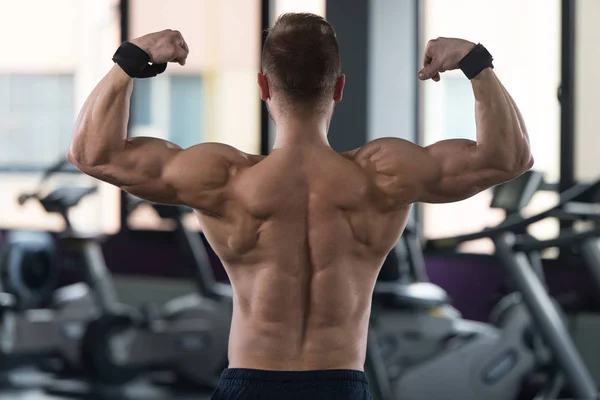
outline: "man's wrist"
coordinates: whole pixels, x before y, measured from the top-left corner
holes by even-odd
[[[470,80],[476,102],[488,102],[491,98],[491,94],[495,92],[498,88],[498,80],[492,68],[484,68],[477,76]]]
[[[477,45],[476,43],[466,41],[468,42],[465,44],[465,48],[459,61],[461,60],[469,54]]]
[[[126,86],[130,84],[133,80],[134,78],[130,77],[116,62],[110,72],[111,78],[114,80],[115,84],[122,86]]]
[[[491,67],[487,67],[483,69],[478,75],[471,79],[471,81],[478,81],[488,79],[494,75],[493,68]]]

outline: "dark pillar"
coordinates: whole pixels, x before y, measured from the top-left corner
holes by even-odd
[[[369,0],[327,0],[326,15],[328,21],[332,24],[338,35],[342,60],[342,70],[346,75],[346,86],[343,100],[336,108],[330,129],[329,140],[332,147],[338,151],[346,151],[362,146],[367,140],[367,92],[368,34]]]
[[[120,38],[121,42],[129,41],[130,37],[129,28],[130,23],[129,6],[129,0],[120,0],[119,8],[120,14]],[[119,233],[123,234],[129,232],[129,228],[127,223],[128,213],[128,205],[127,196],[125,192],[121,190],[120,195],[120,222],[121,228]]]
[[[260,103],[260,122],[261,126],[260,155],[268,155],[271,149],[270,136],[270,131],[271,129],[269,117],[266,105],[262,100]],[[259,56],[260,61],[262,54],[262,48],[267,35],[267,30],[270,26],[271,16],[271,0],[261,0],[261,52]]]
[[[559,98],[561,106],[560,116],[561,120],[560,125],[560,167],[559,192],[566,190],[575,184],[575,106],[575,12],[576,2],[571,0],[562,0],[561,31],[561,84]],[[560,221],[560,225],[563,230],[572,226],[572,222],[568,221]]]
[[[563,191],[571,187],[575,182],[574,169],[575,135],[575,12],[576,2],[571,0],[562,0],[561,33],[561,86],[560,93],[561,113],[560,136],[560,173],[559,190]]]

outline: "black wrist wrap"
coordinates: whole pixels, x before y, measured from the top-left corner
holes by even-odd
[[[469,80],[473,79],[475,77],[482,71],[487,68],[494,68],[492,61],[493,61],[493,57],[483,45],[477,44],[459,63],[460,68]]]
[[[124,42],[117,50],[112,59],[117,64],[132,78],[148,78],[153,77],[165,71],[167,67],[167,63],[161,64],[150,64],[150,56],[143,50],[139,47],[129,42]]]

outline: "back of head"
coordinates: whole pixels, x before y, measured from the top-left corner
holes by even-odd
[[[317,15],[306,13],[288,13],[279,17],[274,25],[269,31],[263,48],[262,59],[262,68],[272,91],[283,95],[285,99],[294,104],[309,104],[319,105],[332,100],[337,80],[341,72],[341,62],[338,42],[333,27],[323,18]]]

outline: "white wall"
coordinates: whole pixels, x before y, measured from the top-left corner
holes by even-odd
[[[186,67],[181,67],[174,64],[169,66],[169,73],[199,73],[224,68],[256,68],[259,61],[260,40],[242,40],[254,36],[260,39],[260,5],[258,0],[237,1],[233,0],[177,0],[132,0],[131,5],[130,37],[134,37],[166,29],[180,30],[190,49]]]
[[[297,12],[308,12],[320,15],[325,17],[326,9],[326,0],[274,0],[274,20],[280,15],[284,13]]]
[[[17,71],[28,72],[50,71],[57,72],[71,72],[75,66],[77,56],[75,51],[79,33],[75,22],[81,13],[83,2],[76,0],[55,0],[51,1],[29,0],[20,0],[16,1],[2,0],[0,4],[0,37],[2,37],[2,50],[3,56],[0,65],[0,73]]]

